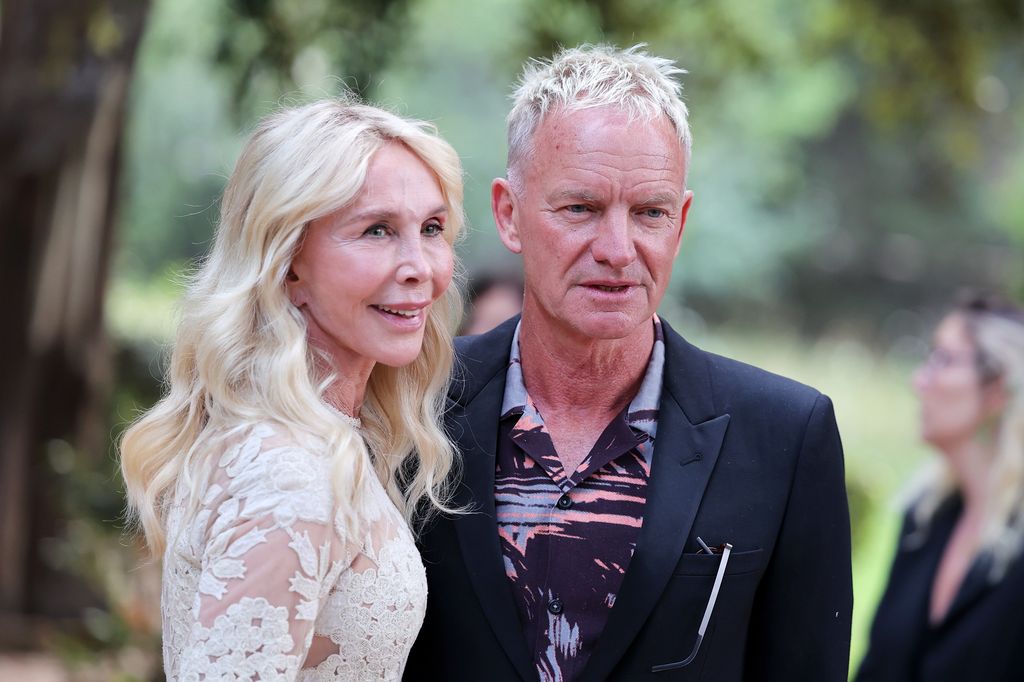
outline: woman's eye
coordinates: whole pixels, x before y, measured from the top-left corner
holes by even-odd
[[[423,233],[429,236],[433,236],[440,235],[444,231],[444,227],[440,223],[436,222],[432,222],[427,224],[423,227]]]
[[[379,225],[374,225],[367,229],[364,234],[368,236],[380,237],[387,236],[388,232],[387,226],[378,224]]]

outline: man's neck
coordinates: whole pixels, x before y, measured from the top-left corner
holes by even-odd
[[[654,343],[654,330],[651,322],[640,325],[634,333],[619,339],[593,339],[566,332],[524,311],[519,338],[524,383],[532,399],[547,419],[544,408],[566,414],[592,413],[595,417],[616,414],[629,404],[641,385]]]
[[[633,335],[620,339],[594,339],[568,333],[524,312],[519,338],[524,385],[544,420],[545,427],[565,470],[570,473],[576,471],[609,423],[627,406],[639,390],[654,343],[653,324],[641,325]]]

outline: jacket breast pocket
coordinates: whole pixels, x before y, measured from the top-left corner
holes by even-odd
[[[691,553],[684,553],[681,557],[674,572],[677,576],[700,576],[715,575],[719,568],[722,558],[721,554]],[[764,551],[760,548],[741,552],[731,551],[726,568],[725,575],[729,576],[762,571],[764,562]]]

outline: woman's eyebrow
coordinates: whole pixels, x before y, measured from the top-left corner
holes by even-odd
[[[359,211],[347,217],[344,222],[353,223],[372,221],[391,222],[400,217],[402,212],[387,208],[370,207]],[[447,215],[448,211],[448,206],[443,204],[426,213],[431,216],[440,215]]]

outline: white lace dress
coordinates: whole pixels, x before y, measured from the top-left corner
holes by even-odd
[[[260,424],[249,428],[223,455],[198,514],[188,520],[178,504],[168,517],[169,544],[164,557],[162,606],[164,667],[168,680],[400,680],[409,651],[424,618],[427,589],[423,565],[406,523],[370,469],[365,495],[366,531],[360,539],[346,538],[331,493],[328,456],[314,445],[300,445],[280,429]]]

